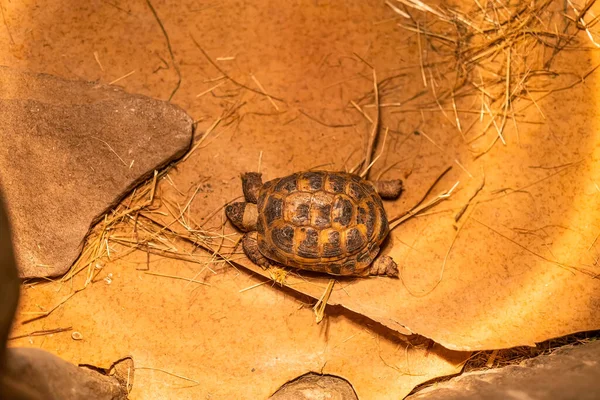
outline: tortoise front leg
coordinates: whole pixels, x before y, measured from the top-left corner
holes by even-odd
[[[261,254],[258,247],[257,236],[257,231],[253,231],[245,234],[242,239],[242,247],[244,252],[249,259],[254,263],[264,268],[268,268],[271,264],[268,259]]]
[[[370,182],[375,186],[376,191],[382,199],[386,199],[393,200],[397,199],[401,194],[403,190],[403,182],[399,178],[394,180],[378,181],[374,181]]]
[[[397,265],[393,259],[389,256],[380,255],[372,263],[370,268],[369,275],[384,275],[392,277],[397,277],[399,273]]]
[[[262,174],[254,172],[248,172],[241,175],[242,183],[242,187],[244,195],[246,202],[252,203],[256,204],[258,199],[259,192],[263,184],[261,179]]]

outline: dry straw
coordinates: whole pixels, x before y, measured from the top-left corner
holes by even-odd
[[[411,33],[419,52],[419,67],[425,89],[420,89],[403,101],[390,103],[383,102],[377,106],[394,108],[394,112],[408,112],[439,111],[454,126],[475,158],[484,155],[498,143],[507,144],[507,127],[514,127],[515,139],[519,141],[518,122],[538,122],[523,120],[525,110],[534,106],[544,123],[545,117],[540,102],[553,93],[571,88],[583,82],[597,67],[592,68],[582,74],[575,71],[558,71],[558,55],[563,52],[585,51],[589,43],[598,48],[593,30],[598,20],[593,11],[594,0],[578,6],[569,1],[566,9],[561,1],[537,0],[518,2],[490,0],[467,3],[461,7],[435,6],[419,0],[396,0],[385,3],[399,16],[398,25]],[[373,96],[367,96],[352,106],[359,109],[373,106]],[[396,86],[391,82],[400,77],[390,77],[380,83],[380,97],[386,96],[386,86]],[[417,99],[422,100],[418,105],[408,108]],[[483,129],[474,129],[478,124],[483,124]],[[466,124],[461,118],[471,119]],[[585,41],[579,37],[585,32]]]

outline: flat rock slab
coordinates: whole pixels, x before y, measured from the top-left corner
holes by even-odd
[[[191,118],[177,106],[140,95],[129,94],[116,87],[80,81],[70,81],[47,75],[26,73],[0,66],[0,184],[5,194],[9,215],[13,229],[13,240],[21,278],[56,276],[65,273],[80,254],[83,240],[90,227],[102,214],[120,201],[131,189],[157,169],[182,156],[189,148],[193,130]]]
[[[571,399],[590,400],[599,398],[600,388],[600,342],[592,342],[585,345],[561,348],[551,355],[541,356],[527,360],[518,365],[495,369],[482,372],[465,374],[438,385],[430,387],[407,398],[407,400],[454,400],[487,399],[494,400],[507,399],[564,400]]]

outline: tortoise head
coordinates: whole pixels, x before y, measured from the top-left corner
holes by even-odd
[[[228,218],[237,228],[244,232],[255,231],[258,219],[258,210],[256,204],[244,202],[235,202],[226,206],[225,211]]]

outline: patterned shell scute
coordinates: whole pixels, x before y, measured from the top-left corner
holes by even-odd
[[[259,219],[258,224],[258,242],[260,251],[267,257],[286,265],[318,271],[326,269],[335,274],[346,274],[354,272],[358,263],[363,269],[372,261],[389,230],[388,223],[383,205],[372,184],[353,174],[338,172],[315,171],[298,173],[266,182],[260,192],[258,202]]]

